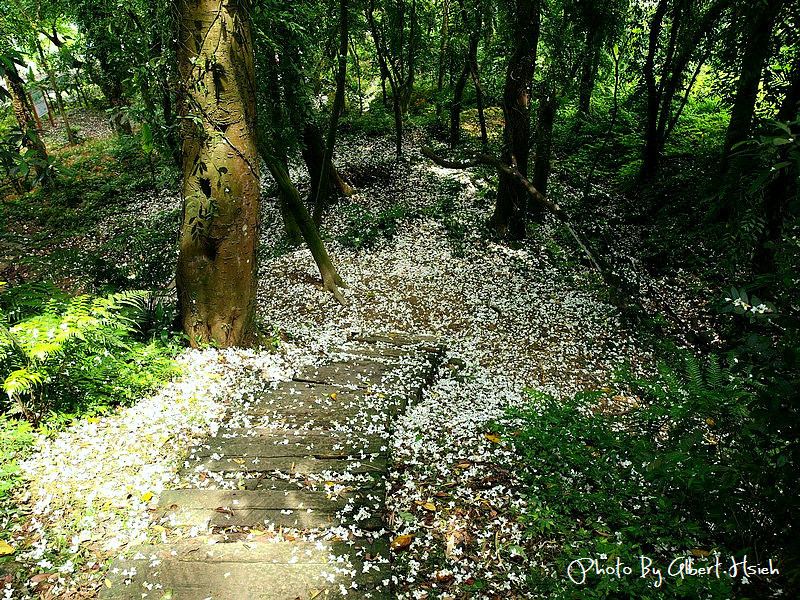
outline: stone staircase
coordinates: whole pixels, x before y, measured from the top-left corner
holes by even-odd
[[[303,369],[293,381],[281,382],[252,401],[231,406],[224,427],[200,445],[190,448],[176,488],[162,493],[158,499],[158,525],[163,542],[139,548],[111,564],[101,599],[210,600],[315,600],[345,598],[392,598],[390,542],[385,512],[386,477],[390,456],[392,423],[433,379],[442,353],[434,338],[391,335],[357,335],[331,354],[327,363]]]

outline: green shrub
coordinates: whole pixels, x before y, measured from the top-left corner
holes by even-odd
[[[376,213],[359,204],[351,204],[342,208],[342,212],[347,220],[346,230],[336,238],[343,246],[360,249],[373,247],[381,238],[390,239],[395,235],[399,222],[408,216],[408,208],[400,204]]]
[[[0,506],[8,506],[6,499],[15,488],[18,483],[20,470],[18,464],[18,460],[24,457],[34,443],[33,429],[29,422],[10,419],[0,413]],[[0,517],[4,516],[0,511]]]
[[[133,400],[175,374],[173,359],[174,349],[159,342],[143,343],[134,337],[137,325],[143,318],[147,294],[143,292],[126,292],[96,299],[86,295],[69,298],[58,296],[42,302],[39,313],[11,322],[0,323],[0,372],[3,388],[8,397],[8,413],[22,416],[36,425],[52,413],[82,413]]]
[[[534,568],[530,576],[531,590],[555,598],[731,598],[731,590],[742,582],[726,577],[668,579],[657,589],[652,580],[638,578],[641,555],[666,568],[675,557],[691,556],[697,568],[714,559],[708,553],[717,551],[729,567],[731,556],[772,557],[784,572],[792,570],[793,550],[787,546],[796,535],[791,524],[799,506],[793,454],[785,452],[785,442],[769,430],[779,422],[759,415],[764,386],[754,379],[738,374],[713,357],[705,363],[687,353],[676,352],[669,364],[662,364],[657,377],[645,380],[622,376],[634,394],[637,403],[622,410],[599,409],[604,393],[582,394],[563,402],[531,391],[532,403],[526,410],[512,411],[502,425],[525,466],[523,477],[529,503],[522,516],[531,540],[552,540],[543,562],[556,571],[556,578]],[[589,573],[586,582],[578,586],[567,578],[569,564],[582,557],[599,558],[601,568],[616,565],[616,559],[634,568],[635,576],[617,578]],[[786,583],[772,579],[766,585]]]

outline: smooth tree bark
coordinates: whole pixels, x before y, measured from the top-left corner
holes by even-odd
[[[530,113],[531,85],[535,69],[540,26],[540,0],[516,0],[514,14],[514,45],[507,68],[503,96],[503,109],[505,124],[503,134],[504,147],[501,160],[506,165],[510,165],[517,170],[522,178],[527,178],[530,141]],[[498,235],[520,239],[524,237],[528,191],[520,179],[511,175],[505,169],[500,169],[497,199],[491,222],[493,228]],[[534,219],[540,219],[543,213],[538,206],[530,213]]]
[[[296,188],[289,177],[285,164],[266,153],[262,153],[268,168],[278,185],[284,215],[286,227],[297,227],[311,252],[321,276],[323,288],[331,292],[335,299],[342,304],[346,304],[339,288],[347,287],[335,268],[310,214],[303,203]]]
[[[6,68],[6,81],[8,91],[11,97],[12,109],[22,135],[21,143],[28,153],[32,153],[36,160],[33,161],[33,168],[36,180],[42,181],[45,185],[50,181],[44,166],[48,163],[48,156],[46,148],[40,137],[31,105],[22,80],[19,75],[13,61],[9,61],[10,66]]]
[[[731,152],[735,145],[749,138],[759,88],[764,67],[771,53],[771,39],[776,20],[786,0],[766,0],[750,3],[748,14],[749,27],[744,28],[744,47],[729,124],[727,129],[722,156],[721,172],[725,175],[731,165]]]
[[[253,57],[247,0],[177,0],[178,18],[178,60],[181,83],[180,113],[183,124],[183,208],[177,278],[181,319],[192,346],[210,342],[222,347],[247,345],[253,341],[256,292],[257,253],[259,231],[259,185]]]

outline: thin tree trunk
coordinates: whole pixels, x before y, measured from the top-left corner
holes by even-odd
[[[478,117],[481,133],[481,142],[484,149],[488,144],[488,136],[485,119],[483,103],[483,91],[480,83],[478,69],[477,53],[480,33],[482,28],[482,18],[480,12],[476,11],[474,31],[470,27],[468,36],[469,38],[469,46],[467,58],[467,65],[475,88]],[[468,16],[465,5],[463,0],[459,0],[459,4],[462,18],[466,27]]]
[[[336,139],[336,130],[339,118],[344,106],[344,100],[348,47],[348,10],[346,0],[340,0],[340,43],[338,57],[338,67],[336,91],[329,126],[318,187],[314,202],[313,217],[314,223],[318,228],[322,220],[322,215],[329,202],[329,196],[327,187],[321,183],[326,182],[331,175],[332,167],[331,163]]]
[[[752,260],[754,273],[763,275],[776,273],[776,256],[783,233],[786,219],[790,213],[789,207],[791,198],[797,198],[798,174],[788,156],[793,144],[784,144],[779,149],[779,162],[789,163],[779,170],[767,187],[763,195],[764,201],[764,215],[765,227],[755,247]],[[786,124],[796,122],[798,115],[800,96],[800,60],[795,60],[790,73],[790,83],[777,115],[777,121]],[[795,127],[794,136],[800,135],[800,131]]]
[[[764,67],[771,51],[771,38],[777,17],[785,0],[766,0],[766,2],[752,2],[750,15],[751,26],[746,33],[746,42],[732,110],[723,149],[721,170],[724,175],[730,166],[730,157],[733,146],[748,139],[755,109],[756,101]]]
[[[450,109],[450,144],[451,148],[459,145],[461,132],[460,123],[460,119],[461,115],[463,94],[467,78],[468,66],[465,64],[457,81],[454,90],[454,94]]]
[[[36,46],[42,65],[45,70],[56,99],[58,110],[64,124],[66,134],[70,145],[77,145],[77,140],[69,122],[63,103],[60,90],[58,86],[53,72],[40,44],[37,39]]]
[[[557,106],[557,100],[556,91],[543,84],[542,94],[539,102],[537,132],[535,146],[535,160],[532,184],[541,194],[546,195],[549,175],[551,168],[551,157],[553,128]]]
[[[586,38],[586,46],[581,67],[581,75],[579,85],[579,99],[577,115],[577,124],[582,124],[590,114],[591,100],[594,88],[597,71],[597,66],[599,50],[599,45],[596,41],[597,35],[597,27],[590,23]]]
[[[447,53],[449,18],[450,0],[444,0],[443,6],[442,25],[440,33],[441,38],[438,61],[437,81],[436,104],[435,108],[436,112],[437,122],[441,115],[442,109],[442,99],[441,99],[444,80],[445,62],[445,58]]]
[[[362,88],[361,71],[359,61],[359,57],[356,51],[355,44],[351,41],[350,45],[351,55],[352,55],[357,77],[357,87],[359,106],[359,116],[363,116],[363,97]]]
[[[254,339],[257,260],[259,191],[258,156],[255,137],[256,115],[253,55],[248,18],[249,3],[244,0],[178,0],[178,60],[182,86],[181,113],[183,124],[183,209],[177,277],[177,284],[182,324],[192,345],[213,343],[223,347],[249,345]]]
[[[643,160],[640,172],[640,179],[647,179],[654,174],[660,161],[660,149],[657,137],[657,125],[659,109],[661,103],[659,91],[656,83],[655,64],[655,58],[658,47],[658,42],[663,25],[663,21],[668,5],[668,0],[660,0],[657,6],[650,25],[648,48],[644,69],[644,76],[647,98],[645,142],[643,152]]]
[[[398,159],[402,157],[402,147],[403,121],[401,108],[400,85],[395,79],[388,66],[386,56],[383,40],[374,18],[374,0],[370,0],[369,4],[366,10],[366,17],[369,24],[375,46],[380,68],[385,102],[385,90],[384,79],[388,79],[392,92],[393,109],[395,124],[395,131],[396,153]]]
[[[286,203],[286,210],[298,227],[304,239],[312,254],[321,276],[324,289],[329,290],[339,302],[345,304],[344,299],[339,288],[347,287],[334,267],[312,218],[300,198],[295,186],[291,181],[284,165],[277,160],[265,156],[265,161],[278,186],[283,199]]]

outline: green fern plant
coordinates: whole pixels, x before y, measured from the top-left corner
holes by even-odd
[[[102,390],[113,388],[113,379],[125,369],[126,361],[135,352],[131,335],[136,323],[130,315],[131,309],[146,301],[147,292],[135,291],[114,294],[104,298],[93,298],[85,294],[68,299],[52,298],[44,302],[41,313],[22,320],[12,325],[0,322],[0,364],[2,376],[2,387],[9,400],[9,413],[18,415],[38,425],[55,406],[73,403],[80,396],[86,397],[101,394]]]

